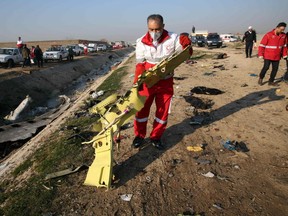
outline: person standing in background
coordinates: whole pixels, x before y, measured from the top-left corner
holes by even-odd
[[[30,56],[32,64],[36,64],[36,60],[34,52],[35,48],[35,46],[32,46],[30,53]]]
[[[252,56],[253,43],[254,43],[258,42],[256,40],[256,33],[253,29],[252,26],[249,26],[248,31],[245,32],[243,37],[242,42],[246,41],[245,53],[246,51],[246,58],[251,58]]]
[[[264,64],[259,76],[258,84],[263,86],[263,81],[264,77],[270,66],[271,63],[272,65],[272,70],[270,76],[270,78],[268,84],[269,85],[277,86],[277,83],[274,82],[275,77],[276,77],[281,57],[286,58],[287,58],[287,40],[286,35],[284,32],[286,27],[286,23],[282,22],[276,26],[276,28],[269,32],[265,34],[260,43],[258,50],[258,57],[264,59]]]
[[[22,49],[24,45],[24,41],[23,43],[21,36],[20,38],[19,36],[16,44],[18,49],[19,49],[20,53],[22,53]]]
[[[283,77],[283,81],[288,83],[288,57],[286,57],[286,71]],[[286,34],[286,47],[288,48],[288,31]],[[287,50],[288,53],[288,49]]]
[[[24,44],[24,46],[22,50],[22,56],[24,60],[22,67],[23,69],[26,65],[31,67],[30,56],[30,49],[28,49],[26,44]]]
[[[40,47],[38,46],[40,45],[37,45],[34,51],[34,52],[36,59],[38,67],[41,67],[39,66],[43,67],[43,53]]]

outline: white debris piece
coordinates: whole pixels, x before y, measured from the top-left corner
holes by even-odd
[[[14,121],[19,118],[20,113],[29,105],[32,101],[31,97],[28,94],[25,99],[21,102],[15,110],[10,112],[10,114],[4,117],[5,120]]]
[[[104,93],[104,92],[102,89],[101,91],[95,92],[94,91],[91,95],[91,97],[94,99],[98,98],[98,97],[103,95]]]
[[[213,178],[215,175],[215,174],[209,171],[210,172],[205,173],[207,174],[201,174],[204,176],[209,178]]]
[[[131,199],[133,195],[134,194],[124,194],[120,196],[122,200],[129,202]]]

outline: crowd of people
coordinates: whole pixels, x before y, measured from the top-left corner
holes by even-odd
[[[42,50],[38,44],[35,48],[35,46],[32,46],[31,50],[26,46],[28,45],[24,43],[21,37],[19,37],[18,36],[17,47],[22,55],[23,59],[23,63],[22,68],[23,68],[26,66],[32,66],[31,63],[36,64],[37,64],[38,68],[43,67],[43,54]]]

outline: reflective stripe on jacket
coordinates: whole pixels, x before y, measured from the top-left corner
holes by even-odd
[[[275,29],[273,29],[273,30],[264,35],[264,36],[261,41],[258,50],[258,57],[263,56],[265,60],[266,59],[275,61],[279,61],[281,58],[282,56],[283,58],[287,57],[287,39],[285,34],[284,33],[278,34],[280,35],[275,34]]]

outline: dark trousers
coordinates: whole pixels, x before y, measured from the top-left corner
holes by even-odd
[[[22,67],[26,66],[26,65],[31,67],[31,64],[30,57],[26,58],[25,57]]]
[[[74,57],[73,55],[69,55],[68,58],[70,61],[73,61]]]
[[[39,66],[43,67],[43,58],[41,57],[36,57],[36,59],[38,67],[41,67]]]
[[[251,42],[246,42],[246,46],[245,49],[246,53],[246,57],[251,57],[252,53],[253,45],[253,41]]]
[[[286,59],[286,71],[283,77],[284,80],[287,81],[288,81],[288,59]]]
[[[259,76],[262,80],[264,78],[266,73],[270,66],[271,63],[272,65],[272,70],[270,76],[269,82],[274,82],[274,80],[276,76],[279,66],[279,61],[274,61],[266,59],[264,59],[264,65]]]

